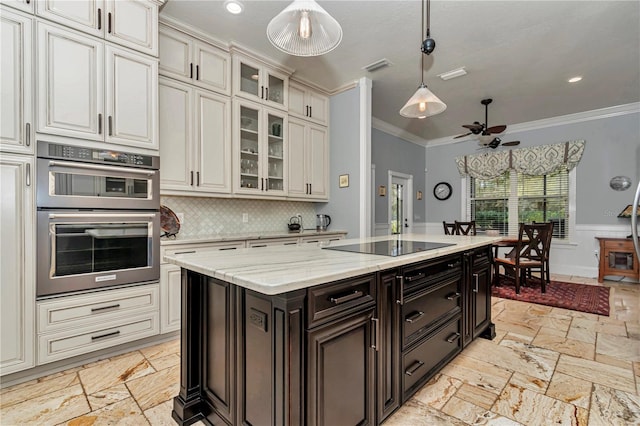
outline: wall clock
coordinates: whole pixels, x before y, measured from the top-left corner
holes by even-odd
[[[450,184],[446,182],[440,182],[440,183],[435,184],[433,192],[435,197],[439,200],[445,200],[449,198],[451,196],[452,192],[452,188]]]

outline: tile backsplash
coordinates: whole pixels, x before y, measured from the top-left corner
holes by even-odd
[[[161,204],[167,206],[179,216],[183,215],[180,231],[178,235],[179,238],[193,238],[203,236],[220,235],[253,232],[287,231],[290,217],[301,214],[304,228],[316,228],[314,203],[283,201],[207,198],[197,197],[161,196]],[[243,223],[243,216],[246,212],[249,222]]]

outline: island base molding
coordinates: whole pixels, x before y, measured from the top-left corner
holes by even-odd
[[[412,263],[397,268],[327,283],[276,295],[266,295],[186,269],[182,268],[181,354],[180,393],[174,400],[173,418],[178,424],[187,426],[200,420],[211,425],[291,425],[380,424],[477,337],[493,338],[496,330],[491,320],[490,288],[491,278],[491,250],[489,245],[445,257]]]

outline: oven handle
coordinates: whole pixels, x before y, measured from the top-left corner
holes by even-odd
[[[49,219],[81,218],[119,218],[123,217],[142,218],[153,218],[157,215],[153,213],[148,214],[134,213],[97,213],[99,214],[91,213],[57,213],[55,214],[49,214]]]
[[[85,169],[92,170],[107,171],[121,173],[128,173],[139,174],[148,176],[152,176],[157,172],[154,171],[134,169],[112,166],[95,165],[69,162],[49,161],[49,167],[53,167],[58,166],[72,168]]]

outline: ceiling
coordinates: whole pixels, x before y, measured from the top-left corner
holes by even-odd
[[[231,15],[224,10],[223,1],[199,0],[169,0],[160,13],[196,27],[220,40],[239,44],[294,69],[294,75],[318,85],[332,92],[362,77],[369,77],[373,82],[372,116],[426,141],[466,133],[461,125],[484,120],[484,108],[479,101],[490,96],[494,101],[489,110],[489,126],[501,124],[510,125],[640,101],[640,1],[605,1],[431,1],[431,34],[438,44],[435,51],[425,58],[424,82],[448,107],[443,113],[421,120],[404,118],[397,113],[420,84],[420,42],[424,38],[420,20],[421,2],[417,0],[371,1],[318,1],[343,27],[343,41],[334,51],[319,57],[305,58],[286,55],[272,46],[266,37],[266,26],[270,20],[291,2],[287,1],[243,1],[245,11],[240,15]],[[469,72],[466,76],[444,81],[436,75],[463,66]],[[394,65],[371,73],[361,68],[384,57]],[[576,75],[583,76],[582,81],[571,84],[566,81]]]

